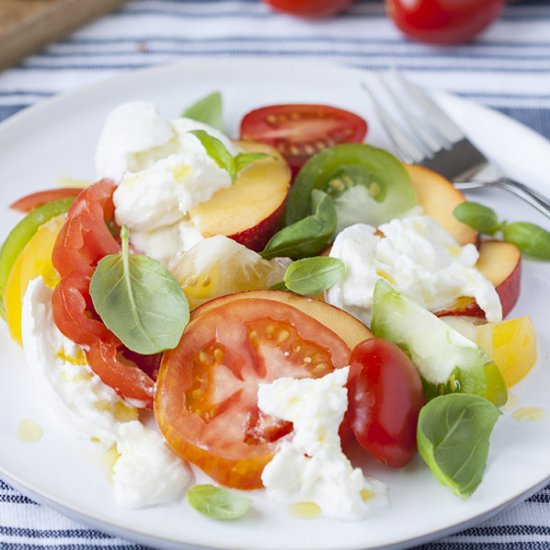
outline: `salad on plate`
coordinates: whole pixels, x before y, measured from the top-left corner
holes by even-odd
[[[251,503],[245,492],[256,489],[297,517],[361,520],[391,504],[387,488],[355,461],[362,452],[389,468],[404,468],[418,452],[437,480],[463,499],[471,496],[482,481],[492,431],[511,388],[531,370],[537,359],[536,331],[529,317],[508,318],[520,294],[521,253],[549,260],[550,233],[530,223],[500,221],[491,208],[467,201],[445,178],[422,167],[402,164],[394,155],[363,142],[368,128],[366,120],[343,109],[322,105],[276,105],[253,110],[242,119],[239,140],[230,140],[223,132],[220,94],[212,93],[169,120],[150,102],[120,104],[108,115],[96,148],[97,179],[26,195],[11,206],[26,214],[7,237],[0,252],[0,309],[13,339],[23,347],[35,390],[64,425],[110,456],[113,495],[117,505],[136,509],[185,499],[197,511],[218,520],[236,519],[248,513]],[[205,473],[211,482],[195,483]]]

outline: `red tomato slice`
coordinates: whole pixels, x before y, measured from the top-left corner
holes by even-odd
[[[125,358],[122,350],[123,346],[115,338],[109,341],[97,340],[86,353],[87,361],[94,372],[100,377],[103,382],[114,389],[126,399],[131,401],[136,407],[152,408],[154,393],[154,383],[151,377],[138,366],[135,357],[133,361]]]
[[[67,220],[59,235],[53,252],[52,259],[55,267],[62,277],[74,271],[90,274],[98,261],[106,255],[119,252],[120,246],[109,230],[107,223],[112,223],[114,215],[114,208],[112,196],[116,186],[111,180],[104,179],[81,191],[68,213]]]
[[[292,169],[296,171],[314,154],[328,147],[343,143],[359,143],[363,141],[367,131],[367,122],[357,115],[346,110],[324,105],[292,104],[269,106],[251,111],[242,119],[240,129],[240,139],[262,142],[276,148],[287,161]]]
[[[126,399],[131,399],[141,406],[152,408],[154,391],[154,375],[158,366],[158,356],[149,358],[128,352],[114,334],[110,332],[96,314],[89,292],[90,279],[99,260],[109,254],[118,253],[120,245],[110,232],[108,224],[113,224],[114,210],[112,196],[116,186],[111,180],[102,180],[81,191],[69,211],[67,219],[57,239],[52,256],[53,263],[62,278],[52,295],[52,311],[55,324],[64,335],[78,344],[89,348],[86,354],[89,366],[102,380]]]
[[[360,445],[381,463],[397,468],[406,465],[416,453],[416,435],[418,415],[424,403],[424,396],[421,382],[417,369],[408,357],[399,347],[388,341],[376,338],[372,338],[357,345],[352,352],[350,363],[354,375],[349,377],[348,384],[349,405],[348,413],[352,429]]]
[[[176,349],[165,352],[159,374],[155,399],[155,416],[160,429],[168,443],[179,455],[193,463],[222,485],[242,489],[261,488],[261,472],[275,451],[276,441],[291,430],[290,424],[276,421],[258,413],[257,402],[258,384],[286,376],[297,378],[322,376],[348,364],[350,349],[339,336],[307,314],[282,302],[244,297],[208,310],[193,318]]]
[[[64,277],[55,288],[52,297],[52,312],[54,322],[59,330],[69,339],[82,346],[91,346],[98,340],[109,340],[113,335],[95,314],[89,291],[90,278],[75,270]]]
[[[76,196],[84,189],[80,188],[68,188],[53,189],[41,191],[27,195],[19,199],[10,205],[10,208],[24,213],[29,212],[36,208],[54,200],[69,197]]]

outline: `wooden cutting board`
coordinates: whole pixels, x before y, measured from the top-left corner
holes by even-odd
[[[73,30],[87,22],[122,5],[127,0],[0,0],[0,70],[14,64],[24,57],[40,49],[50,42],[58,40]]]

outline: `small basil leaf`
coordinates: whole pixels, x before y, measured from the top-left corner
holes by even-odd
[[[330,241],[336,228],[337,220],[336,210],[333,199],[322,191],[314,190],[312,194],[312,203],[316,212],[282,229],[273,236],[261,253],[262,257],[269,259],[276,257],[289,257],[295,259],[317,255],[325,248]]]
[[[521,251],[527,255],[540,259],[550,261],[550,233],[539,226],[528,222],[515,222],[504,225],[502,231],[504,240],[516,245]]]
[[[492,235],[501,228],[496,213],[490,208],[478,203],[469,201],[459,204],[453,211],[454,217],[461,222],[484,234]]]
[[[250,499],[209,484],[196,485],[187,492],[187,499],[189,503],[195,510],[204,515],[214,519],[223,520],[230,520],[237,519],[245,515],[249,511],[251,503]]]
[[[326,290],[334,285],[341,279],[345,272],[345,265],[340,259],[322,256],[302,259],[292,263],[286,270],[284,278],[284,283],[288,289],[298,294],[305,295],[315,294]]]
[[[199,100],[184,110],[181,116],[195,120],[206,124],[223,132],[223,126],[222,111],[223,113],[222,98],[220,92],[214,92]]]
[[[418,421],[417,434],[418,449],[422,457],[438,481],[452,490],[457,496],[468,497],[476,490],[482,479],[485,470],[489,448],[489,441],[491,433],[500,413],[497,407],[484,398],[469,394],[455,393],[440,396],[428,402],[421,410]]]
[[[250,153],[241,153],[237,154],[234,158],[235,172],[237,174],[245,167],[255,161],[263,159],[268,157],[268,155],[264,153],[257,152],[257,153],[252,152]]]
[[[121,231],[122,253],[106,256],[99,262],[90,282],[90,292],[94,307],[107,327],[132,351],[146,355],[174,348],[178,343],[189,320],[189,307],[184,293],[176,279],[160,262],[143,255],[130,255],[128,249],[128,230],[124,226]]]
[[[235,182],[237,175],[244,167],[258,159],[262,159],[269,156],[263,153],[240,153],[233,157],[221,140],[212,136],[203,130],[194,130],[189,132],[197,137],[205,148],[207,153],[216,163],[220,168],[228,172],[232,182]]]
[[[216,163],[221,169],[228,172],[232,180],[234,182],[236,174],[234,158],[223,143],[223,142],[207,133],[205,130],[193,130],[193,131],[188,132],[196,136],[204,147],[207,153]]]
[[[289,290],[286,285],[284,281],[279,281],[281,282],[276,283],[269,287],[269,290],[278,290],[285,291]]]

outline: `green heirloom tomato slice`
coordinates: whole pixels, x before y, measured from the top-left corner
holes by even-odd
[[[40,226],[52,218],[68,211],[75,197],[68,197],[49,202],[33,210],[16,225],[9,234],[0,250],[0,313],[4,318],[4,294],[7,281],[12,268],[19,254],[34,235]]]
[[[489,400],[498,406],[505,405],[507,398],[506,385],[496,364],[474,343],[453,329],[439,318],[410,298],[396,291],[385,280],[381,279],[375,285],[371,330],[376,336],[391,341],[407,353],[417,368],[422,378],[426,400],[432,399],[438,395],[452,393],[465,393],[477,395]]]
[[[338,220],[337,232],[354,223],[367,223],[377,226],[394,218],[402,216],[418,205],[417,197],[409,176],[402,164],[397,158],[385,151],[366,144],[342,144],[322,151],[310,159],[300,171],[291,189],[285,213],[285,224],[289,225],[307,216],[311,211],[311,193],[313,189],[320,189],[333,197],[336,205]]]

